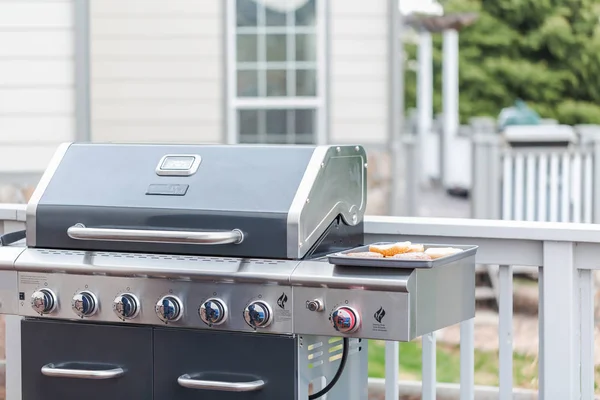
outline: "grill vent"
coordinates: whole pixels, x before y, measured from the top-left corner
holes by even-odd
[[[153,260],[178,261],[187,262],[197,262],[204,263],[208,262],[225,263],[233,263],[238,264],[242,262],[246,262],[254,264],[269,265],[278,265],[285,264],[287,260],[273,260],[251,259],[216,257],[198,256],[176,255],[151,254],[135,253],[101,252],[89,252],[72,250],[41,249],[39,253],[46,255],[75,256],[83,257],[87,254],[94,257],[117,259],[130,259]]]

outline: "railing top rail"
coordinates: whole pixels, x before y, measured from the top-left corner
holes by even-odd
[[[573,223],[536,222],[522,221],[513,221],[478,219],[434,218],[406,217],[378,216],[365,216],[365,233],[370,234],[449,237],[499,239],[533,241],[558,241],[571,242],[600,243],[600,225]]]
[[[26,204],[8,204],[0,203],[0,221],[25,221],[26,217]]]

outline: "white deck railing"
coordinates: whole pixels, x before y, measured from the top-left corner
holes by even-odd
[[[539,386],[540,398],[559,399],[594,399],[594,289],[591,271],[600,267],[600,228],[593,225],[575,224],[481,220],[439,219],[388,217],[367,217],[365,225],[367,242],[405,239],[419,242],[479,245],[477,263],[500,265],[499,354],[499,399],[511,399],[513,390],[512,299],[512,265],[521,265],[539,268],[539,324]],[[461,399],[474,399],[474,320],[461,323],[461,371],[460,386]],[[435,333],[423,337],[423,400],[436,399],[436,344]],[[398,400],[398,392],[399,360],[398,343],[386,343],[386,400]],[[1,205],[0,210],[0,229],[12,230],[21,229],[24,218],[23,206]],[[11,364],[12,353],[7,353],[7,400],[17,400],[19,390],[13,386],[17,383],[10,377],[15,372],[17,377],[20,365]],[[7,352],[19,351],[19,338],[7,326]],[[21,359],[16,355],[17,364]]]

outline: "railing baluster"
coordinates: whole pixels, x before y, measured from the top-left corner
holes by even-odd
[[[538,389],[538,398],[541,400],[545,400],[544,391],[545,383],[544,370],[543,366],[545,365],[544,352],[544,309],[545,305],[544,298],[544,268],[540,267],[538,269],[538,288],[539,292],[538,297]]]
[[[534,221],[535,219],[536,197],[535,194],[535,185],[536,163],[536,155],[533,153],[527,155],[527,169],[526,174],[527,178],[526,182],[526,220],[530,221]]]
[[[562,165],[561,186],[561,193],[560,222],[571,222],[572,220],[570,217],[570,207],[571,209],[570,198],[571,191],[570,182],[570,154],[565,152],[562,156],[561,165]]]
[[[550,213],[549,222],[557,222],[559,216],[558,203],[558,199],[559,163],[559,158],[557,154],[553,153],[550,157],[550,177],[549,181],[550,187],[549,209]]]
[[[518,221],[523,220],[524,215],[524,158],[522,153],[516,153],[515,156],[515,173],[514,184],[514,219]]]
[[[514,202],[512,192],[513,194],[513,154],[510,152],[505,152],[503,159],[502,198],[502,214],[501,219],[509,220],[513,218],[513,208]]]
[[[436,357],[436,334],[435,332],[427,334],[422,337],[422,400],[436,400],[436,370],[437,366]]]
[[[461,323],[460,326],[460,400],[474,400],[474,318]]]
[[[547,207],[548,185],[547,181],[548,167],[548,160],[546,154],[540,154],[538,162],[538,202],[537,221],[541,221],[543,222],[548,220]]]
[[[581,385],[581,398],[584,400],[590,400],[594,399],[594,347],[594,287],[593,272],[589,270],[579,270],[580,311],[579,309],[580,327],[580,357],[581,369],[580,373]]]
[[[571,181],[571,191],[570,200],[573,205],[573,217],[572,222],[576,223],[580,223],[582,218],[582,162],[580,153],[575,153],[573,156],[572,166]]]
[[[573,371],[575,367],[574,354],[579,351],[575,346],[575,340],[573,327],[575,322],[573,305],[575,293],[574,286],[574,244],[570,242],[560,242],[546,241],[543,247],[543,299],[544,303],[542,309],[543,323],[539,334],[543,334],[543,362],[540,366],[543,370],[543,392],[550,395],[552,399],[575,399],[577,391],[573,379]]]
[[[385,345],[385,400],[399,400],[399,388],[398,384],[399,374],[399,343],[388,341]]]
[[[593,159],[591,154],[586,154],[584,160],[584,200],[583,198],[584,206],[584,216],[582,222],[587,223],[592,223],[593,217],[593,175]]]
[[[499,399],[506,400],[512,399],[513,379],[513,337],[512,333],[513,313],[513,270],[512,266],[501,265],[499,271],[500,290],[499,309]]]

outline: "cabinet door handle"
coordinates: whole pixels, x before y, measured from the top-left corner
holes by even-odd
[[[111,379],[117,378],[123,375],[125,371],[121,368],[117,368],[102,370],[71,369],[67,368],[60,368],[51,363],[44,365],[41,369],[41,373],[46,376],[51,377],[76,378],[81,379],[92,379],[94,380]]]
[[[192,389],[209,390],[236,392],[246,392],[260,390],[265,386],[265,382],[263,380],[259,380],[244,382],[230,382],[222,381],[204,380],[194,379],[188,374],[183,374],[178,379],[178,384],[183,387]]]

